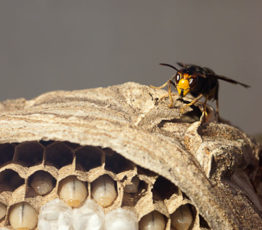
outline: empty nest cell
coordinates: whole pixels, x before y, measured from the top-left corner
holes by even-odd
[[[27,167],[28,167],[39,164],[42,162],[43,158],[43,147],[40,143],[36,142],[26,142],[24,143],[18,144],[15,149],[14,160],[15,161]]]
[[[71,149],[65,144],[62,142],[55,142],[47,146],[45,153],[45,164],[54,166],[59,169],[64,166],[71,164],[72,164],[73,158],[73,153]]]
[[[13,191],[19,187],[24,184],[25,180],[19,176],[19,174],[15,171],[11,169],[5,169],[4,171],[0,172],[0,192],[7,191]]]
[[[0,147],[0,167],[9,162],[12,161],[14,153],[14,145],[10,144],[1,144]]]
[[[76,169],[78,170],[89,171],[90,169],[98,167],[102,165],[102,161],[103,153],[100,148],[89,146],[85,146],[77,149],[75,153],[76,157]]]
[[[105,169],[106,169],[115,173],[119,173],[125,171],[133,169],[133,163],[126,159],[122,156],[112,150],[112,149],[107,148],[103,150],[106,152],[105,157]]]
[[[153,193],[154,197],[158,197],[160,196],[162,200],[168,199],[173,195],[178,195],[178,187],[176,186],[172,183],[163,177],[161,176],[159,176],[154,184],[153,191]]]

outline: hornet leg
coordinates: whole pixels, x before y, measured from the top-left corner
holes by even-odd
[[[192,101],[188,104],[187,104],[184,106],[180,108],[180,113],[183,114],[185,109],[191,106],[192,105],[193,105],[199,100],[203,97],[203,94],[201,94]]]
[[[171,80],[169,80],[162,85],[158,87],[154,86],[149,86],[152,88],[157,89],[161,89],[167,86],[168,86],[168,94],[162,96],[160,99],[161,100],[168,97],[170,101],[170,105],[169,103],[168,107],[171,108],[174,106],[174,102],[172,96],[172,94],[171,83],[174,87],[175,85],[175,83]]]

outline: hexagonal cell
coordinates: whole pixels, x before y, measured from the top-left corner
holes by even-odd
[[[129,189],[124,188],[124,194],[122,202],[122,206],[126,206],[133,207],[136,205],[140,198],[146,195],[148,188],[148,184],[143,181],[139,180],[137,191],[136,193],[135,193],[128,191]],[[136,176],[135,178],[137,178]]]
[[[88,195],[87,183],[79,180],[79,179],[76,178],[76,176],[70,176],[64,179],[59,182],[58,190],[58,194],[60,198],[61,199],[67,203],[70,206],[74,208],[80,207],[84,202],[86,199]]]
[[[77,149],[75,153],[76,157],[76,169],[78,170],[89,171],[90,169],[98,167],[102,165],[102,157],[103,153],[100,148],[89,146],[85,146]]]
[[[111,177],[107,175],[102,175],[104,176],[101,176],[91,183],[91,194],[93,199],[101,206],[105,208],[110,206],[113,204],[117,197],[118,196],[117,191],[117,187],[116,183]]]
[[[139,222],[139,230],[146,230],[150,229],[165,230],[166,228],[167,218],[162,214],[157,211],[153,211],[141,218],[141,219]]]
[[[195,210],[191,204],[186,204],[182,205],[178,208],[176,210],[172,215],[171,213],[171,226],[175,229],[179,230],[190,229],[193,227],[195,219],[195,215],[196,211]]]
[[[112,149],[106,148],[107,149],[102,149],[106,152],[105,161],[105,169],[106,169],[115,173],[119,173],[125,171],[130,170],[134,168],[134,164],[130,161],[125,158],[119,154],[113,151]]]
[[[132,178],[131,182],[126,184],[124,188],[124,192],[132,194],[138,193],[139,186],[140,182],[140,179],[136,176]]]
[[[6,169],[0,173],[0,192],[5,191],[13,191],[20,186],[24,184],[25,180],[19,176],[17,172],[16,172],[11,169]]]
[[[22,203],[18,203],[11,206],[9,210],[8,217],[9,222],[13,229],[35,229],[38,219],[38,215],[36,211],[31,205],[26,202],[20,202]]]
[[[0,166],[6,163],[11,161],[13,159],[14,151],[14,145],[10,144],[1,144],[0,147]]]
[[[153,197],[156,198],[160,196],[162,200],[167,199],[168,199],[174,194],[178,194],[179,188],[172,183],[163,177],[161,176],[159,176],[154,184],[153,189]]]
[[[40,170],[42,171],[38,171],[31,175],[28,179],[28,184],[34,191],[37,195],[39,195],[43,196],[50,193],[52,191],[56,184],[56,180],[52,175],[47,172]]]
[[[39,164],[42,162],[43,158],[43,147],[40,143],[36,142],[23,142],[25,143],[18,144],[15,149],[14,161],[16,161],[19,163],[23,164],[23,165],[28,167]]]
[[[74,155],[70,148],[68,146],[61,142],[54,142],[46,147],[45,156],[45,164],[54,166],[59,169],[60,168],[64,166],[72,163],[73,159],[73,155]]]

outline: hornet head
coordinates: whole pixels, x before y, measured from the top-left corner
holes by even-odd
[[[188,71],[188,68],[185,66],[181,69],[180,70],[173,66],[169,64],[163,63],[159,63],[162,65],[170,67],[176,70],[177,71],[176,75],[171,79],[174,79],[175,81],[175,85],[179,95],[182,97],[186,96],[191,90],[193,88],[196,86],[197,78],[197,76],[190,73],[193,71]]]

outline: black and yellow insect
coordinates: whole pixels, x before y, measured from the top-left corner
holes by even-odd
[[[179,69],[172,65],[164,63],[160,63],[160,65],[171,67],[177,71],[175,75],[172,76],[172,78],[159,87],[152,87],[155,88],[160,89],[168,86],[168,96],[170,100],[169,108],[174,106],[174,102],[172,97],[172,93],[171,86],[172,85],[177,89],[178,93],[181,98],[185,96],[189,93],[195,98],[189,103],[185,105],[181,110],[183,114],[184,108],[195,104],[199,100],[203,97],[205,98],[204,103],[204,111],[206,114],[206,104],[208,100],[216,100],[216,114],[218,115],[219,111],[218,100],[218,96],[219,84],[218,79],[226,81],[235,84],[239,84],[245,87],[251,87],[248,85],[220,75],[217,75],[214,71],[209,68],[205,67],[201,67],[197,65],[185,64],[178,62],[177,64],[182,68]]]

